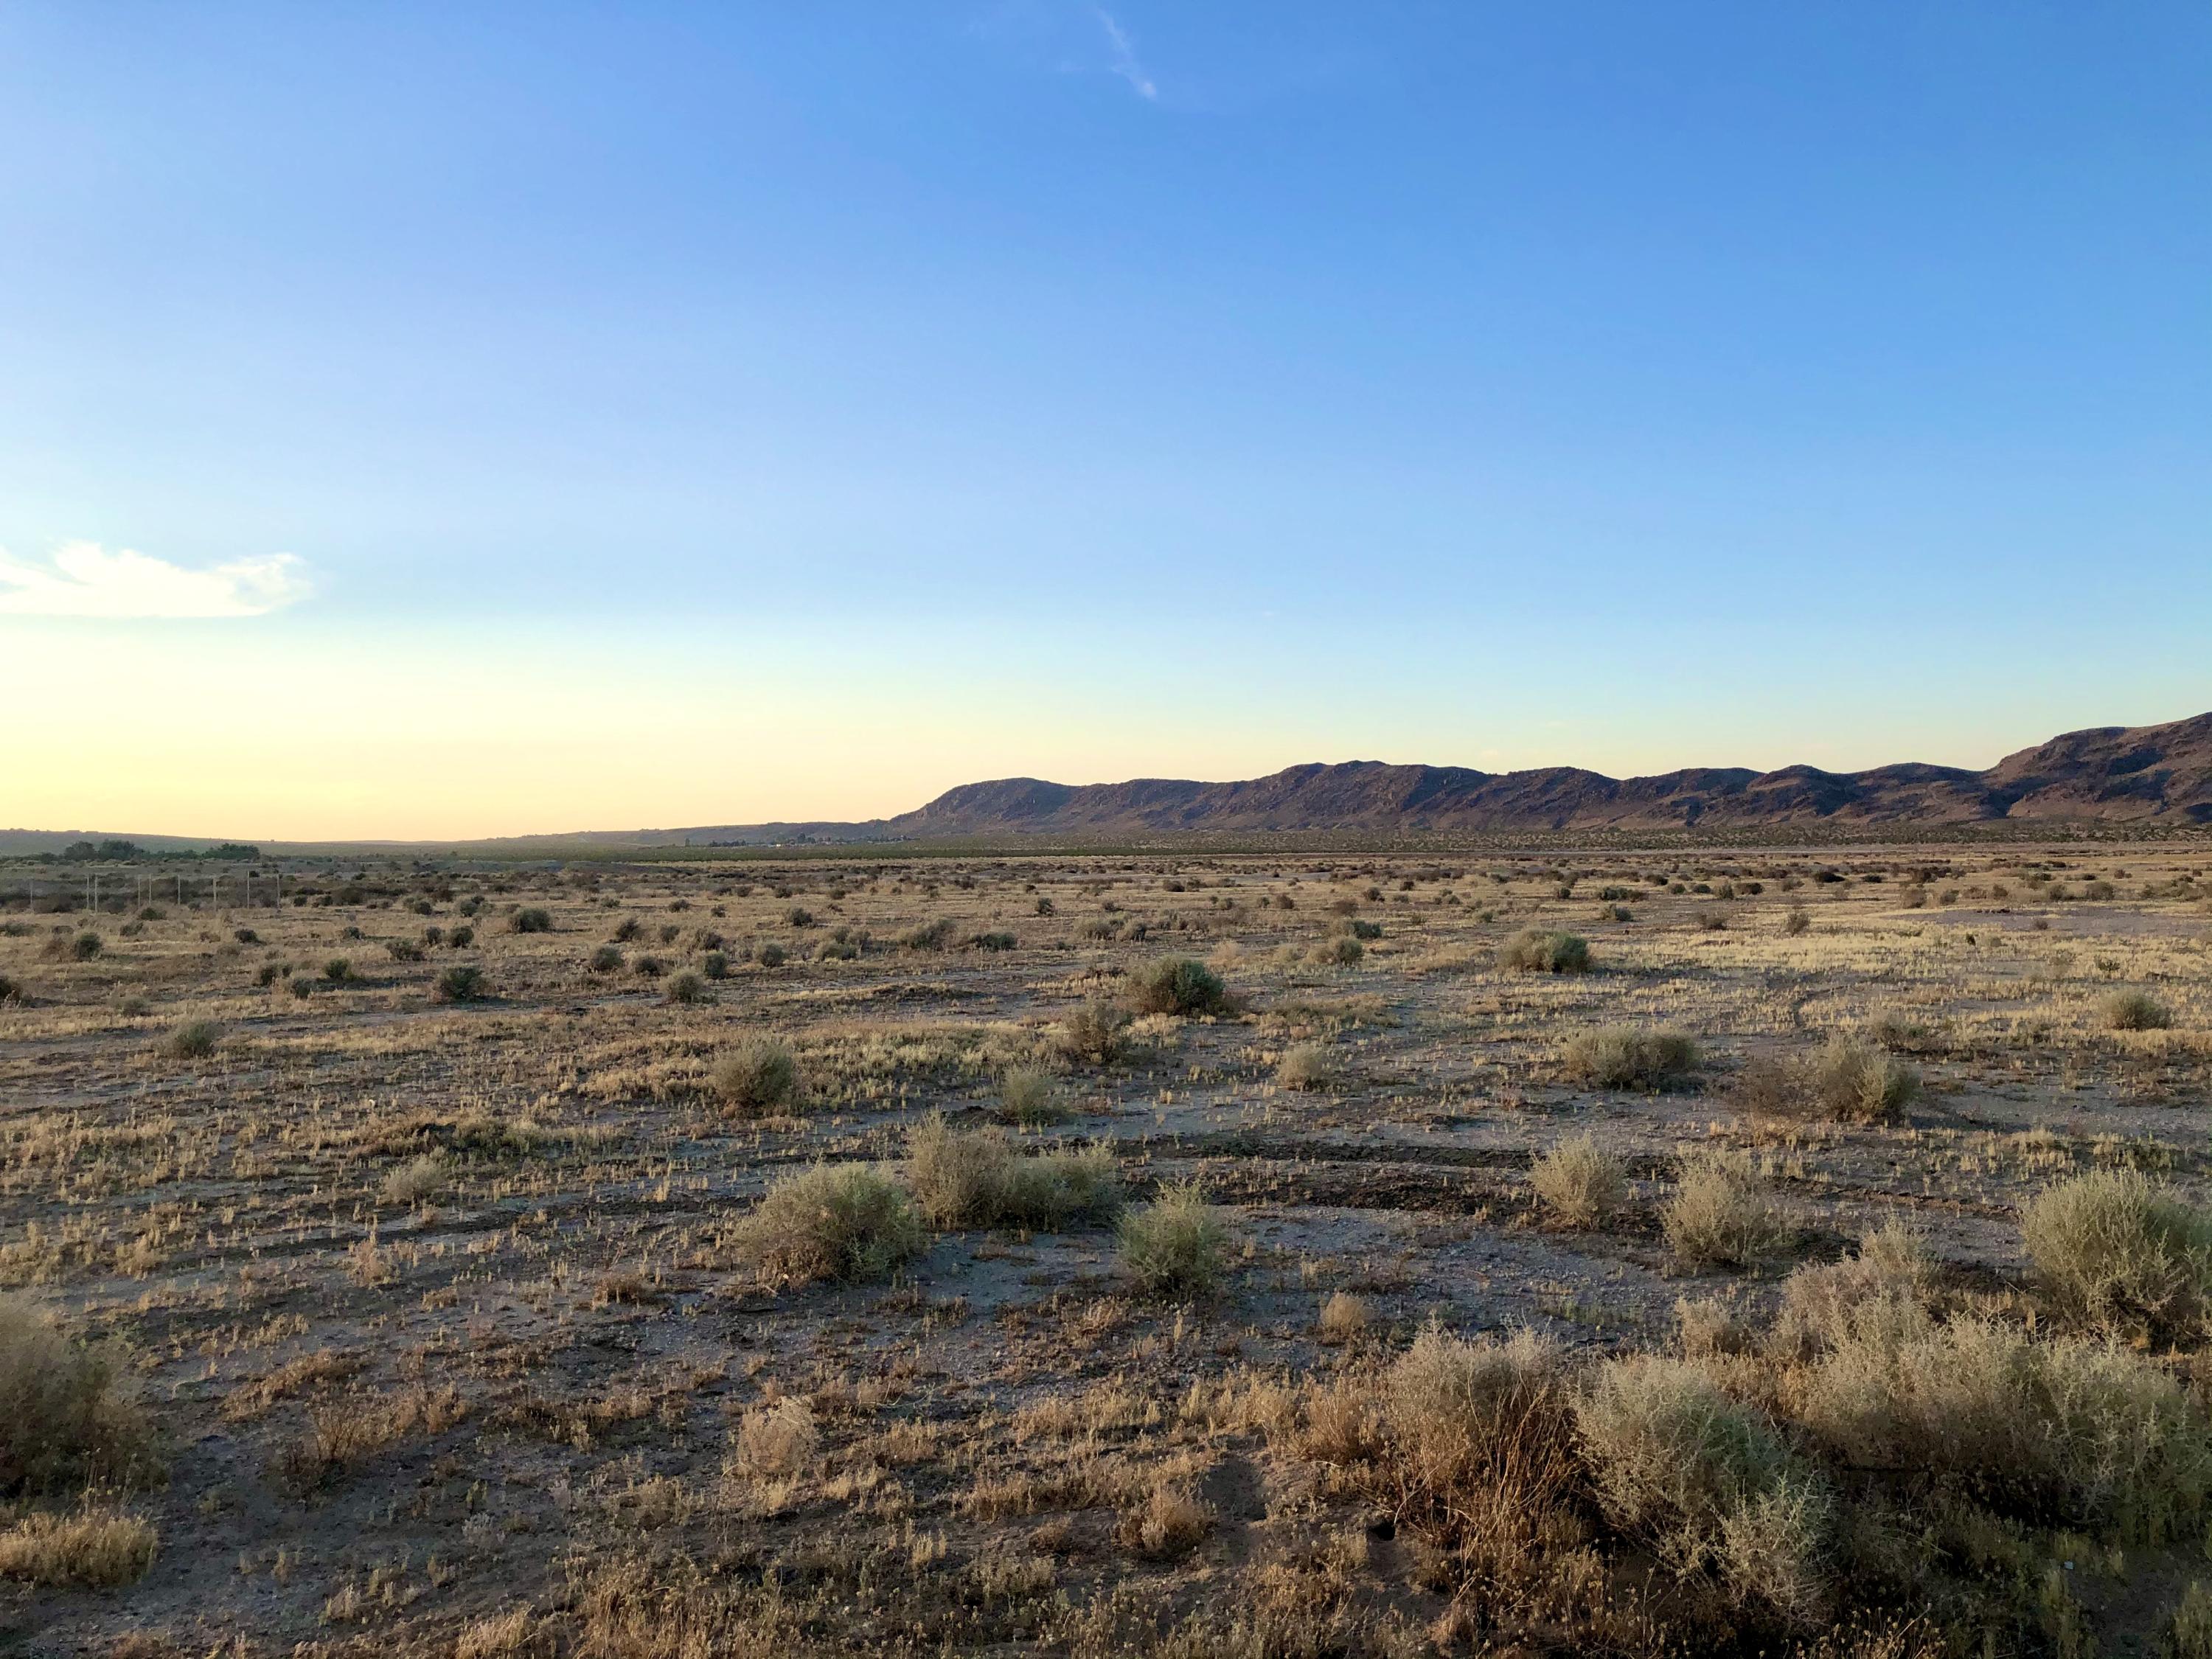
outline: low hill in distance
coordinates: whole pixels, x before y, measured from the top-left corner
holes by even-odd
[[[2012,755],[1984,771],[1906,763],[1843,774],[1799,764],[1765,773],[1742,768],[1696,768],[1624,780],[1570,766],[1493,774],[1465,768],[1361,762],[1301,764],[1260,779],[1219,782],[1154,778],[1080,787],[1022,777],[959,785],[917,809],[886,819],[556,833],[455,843],[342,843],[349,848],[446,846],[495,854],[542,855],[574,849],[733,847],[1047,837],[1099,842],[1184,833],[1240,836],[1291,832],[1407,836],[1676,831],[1877,834],[1887,829],[1923,834],[1952,826],[2097,824],[2212,828],[2212,713],[2160,725],[2075,731]],[[98,832],[0,830],[0,857],[53,853]],[[215,842],[138,835],[149,851],[204,851]],[[312,849],[263,842],[270,853]]]

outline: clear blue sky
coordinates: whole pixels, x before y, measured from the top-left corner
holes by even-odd
[[[2066,726],[2166,719],[2212,708],[2212,17],[2203,3],[1164,3],[16,4],[0,21],[0,696],[43,716],[0,777],[0,823],[243,834],[449,834],[890,812],[973,776],[1244,775],[1307,758],[1586,764],[1985,763]]]

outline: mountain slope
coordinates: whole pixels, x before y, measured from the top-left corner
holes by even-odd
[[[2158,726],[2099,728],[2067,734],[2009,757],[1985,772],[1907,763],[1842,775],[1800,765],[1760,774],[1744,769],[1695,769],[1625,780],[1565,766],[1495,775],[1460,768],[1360,762],[1297,766],[1263,778],[1222,783],[1152,779],[1078,787],[1026,778],[962,785],[912,812],[851,830],[860,835],[913,838],[1033,833],[1316,830],[1469,831],[1759,827],[1832,822],[1841,825],[1968,823],[1998,819],[2166,819],[2212,823],[2212,713]]]

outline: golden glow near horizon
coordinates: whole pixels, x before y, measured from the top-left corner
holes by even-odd
[[[378,629],[279,625],[16,623],[0,626],[0,700],[31,713],[7,738],[0,766],[0,828],[172,834],[260,841],[433,841],[825,818],[862,821],[920,806],[951,786],[1021,775],[1085,783],[1162,775],[1219,780],[1256,775],[1305,761],[1371,757],[1474,767],[1581,764],[1609,772],[1662,771],[1689,763],[1786,764],[1785,757],[1840,768],[1927,757],[1893,731],[1874,726],[1849,733],[1856,755],[1821,754],[1822,744],[1753,731],[1765,753],[1728,752],[1744,733],[1686,753],[1662,718],[1600,732],[1524,712],[1479,723],[1494,732],[1522,713],[1522,739],[1511,752],[1468,742],[1476,721],[1443,705],[1392,720],[1371,706],[1285,704],[1263,682],[1224,693],[1220,708],[1202,722],[1165,698],[1156,700],[1029,666],[994,677],[878,661],[858,650],[833,673],[817,672],[804,646],[735,652],[738,665],[700,667],[699,648],[564,635],[507,635],[499,643],[420,631],[394,646]],[[1398,753],[1382,750],[1374,733],[1395,726]],[[1989,765],[2006,745],[1954,763]]]

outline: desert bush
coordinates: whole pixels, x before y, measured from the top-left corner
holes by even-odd
[[[549,911],[544,908],[529,907],[517,909],[509,918],[508,926],[511,932],[517,933],[542,933],[552,931],[552,921]]]
[[[617,927],[611,935],[612,941],[618,944],[635,943],[643,933],[643,926],[640,919],[634,917],[625,917]]]
[[[71,943],[70,954],[79,961],[88,961],[99,957],[104,951],[104,939],[96,933],[87,931],[77,935]]]
[[[945,949],[952,934],[952,923],[948,920],[940,918],[902,933],[896,941],[903,949],[918,951],[939,951]]]
[[[457,964],[441,970],[434,982],[434,996],[439,1002],[457,1004],[477,1000],[486,994],[488,989],[482,968],[469,964]]]
[[[179,1059],[198,1059],[210,1056],[222,1042],[222,1028],[215,1020],[201,1018],[184,1021],[173,1029],[162,1042],[163,1052],[170,1057]]]
[[[2169,1029],[2173,1024],[2173,1014],[2168,1006],[2148,993],[2139,990],[2122,990],[2107,996],[2100,1006],[2100,1018],[2110,1030],[2126,1031],[2137,1031]]]
[[[70,1516],[33,1512],[0,1534],[0,1576],[51,1589],[116,1588],[136,1582],[149,1568],[157,1547],[155,1529],[143,1519],[111,1509],[90,1505]]]
[[[755,954],[755,960],[764,968],[774,969],[782,967],[787,959],[787,953],[781,945],[774,941],[768,941],[760,945]]]
[[[448,948],[456,951],[468,948],[473,942],[476,932],[472,927],[461,926],[454,928],[446,935],[444,942]]]
[[[1532,1165],[1530,1181],[1538,1199],[1558,1220],[1570,1226],[1587,1227],[1597,1225],[1625,1206],[1629,1194],[1626,1170],[1620,1158],[1599,1147],[1594,1135],[1587,1133],[1557,1142]]]
[[[716,950],[707,951],[702,958],[701,971],[707,980],[714,981],[726,979],[729,969],[729,957],[723,951]]]
[[[666,1000],[672,1004],[696,1004],[706,997],[705,978],[696,971],[686,969],[678,972],[669,980],[665,992]]]
[[[908,1181],[926,1220],[939,1227],[1006,1226],[1054,1231],[1076,1223],[1107,1220],[1119,1211],[1121,1195],[1119,1171],[1109,1148],[1094,1146],[1024,1155],[1004,1128],[993,1125],[966,1132],[954,1130],[940,1114],[931,1114],[911,1130],[908,1149]]]
[[[633,964],[633,970],[638,976],[657,980],[665,970],[665,963],[657,956],[647,954],[637,957]]]
[[[818,1164],[776,1182],[732,1231],[730,1242],[736,1255],[767,1280],[799,1285],[826,1279],[860,1281],[882,1279],[923,1250],[927,1242],[922,1220],[908,1191],[889,1174],[872,1165]]]
[[[725,1470],[727,1474],[756,1480],[788,1480],[811,1471],[820,1449],[820,1435],[811,1410],[805,1401],[787,1395],[771,1403],[745,1411],[732,1432]]]
[[[286,982],[288,991],[295,998],[304,1000],[310,998],[314,994],[316,981],[304,973],[293,974]]]
[[[1365,1333],[1374,1322],[1373,1311],[1362,1298],[1339,1290],[1324,1299],[1317,1314],[1316,1330],[1318,1340],[1328,1346],[1350,1343]]]
[[[1808,930],[1810,926],[1809,914],[1801,906],[1793,906],[1785,915],[1784,930],[1786,935],[1792,937],[1802,935]]]
[[[2105,1328],[2168,1338],[2203,1336],[2212,1323],[2212,1217],[2134,1170],[2093,1171],[2051,1187],[2029,1202],[2022,1217],[2023,1242],[2045,1288],[2066,1311]]]
[[[1872,1040],[1891,1052],[1923,1054],[1939,1051],[1942,1040],[1936,1029],[1901,1010],[1889,1009],[1880,1012],[1868,1027]]]
[[[1793,1119],[1826,1118],[1856,1123],[1891,1121],[1918,1097],[1923,1085],[1918,1069],[1858,1037],[1838,1032],[1814,1054],[1791,1057],[1754,1056],[1741,1066],[1729,1091],[1735,1108],[1753,1116]]]
[[[1803,1387],[1800,1418],[1836,1458],[1858,1468],[1911,1469],[1936,1487],[2033,1523],[2081,1528],[2130,1541],[2158,1542],[2195,1533],[2212,1480],[2212,1433],[2183,1385],[2164,1369],[2121,1347],[2073,1337],[2043,1340],[1985,1317],[1906,1327],[1861,1321],[1815,1364]]]
[[[1576,1427],[1600,1502],[1613,1525],[1641,1536],[1678,1572],[1711,1568],[1738,1594],[1800,1621],[1815,1617],[1826,1597],[1820,1562],[1834,1519],[1834,1498],[1816,1468],[1793,1455],[1771,1423],[1729,1396],[1705,1370],[1691,1362],[1645,1355],[1608,1361],[1600,1367],[1575,1401]]]
[[[336,985],[349,983],[356,977],[349,959],[344,957],[331,957],[325,963],[322,969],[322,976],[327,982]]]
[[[425,955],[423,946],[411,940],[394,939],[387,942],[386,947],[391,960],[402,963],[419,963],[424,960]]]
[[[1000,1114],[1005,1120],[1024,1127],[1037,1127],[1060,1121],[1066,1115],[1055,1080],[1049,1073],[1034,1067],[1019,1066],[1010,1069],[1000,1080]]]
[[[1346,935],[1329,939],[1313,947],[1312,959],[1320,964],[1338,967],[1356,967],[1364,959],[1364,947],[1357,938]]]
[[[1656,1091],[1678,1085],[1697,1068],[1701,1058],[1696,1042],[1682,1033],[1617,1024],[1582,1031],[1571,1039],[1565,1052],[1565,1067],[1570,1077],[1591,1087]]]
[[[1206,1201],[1200,1183],[1194,1180],[1164,1185],[1152,1203],[1123,1217],[1119,1247],[1123,1267],[1143,1290],[1155,1295],[1200,1296],[1215,1291],[1225,1273],[1231,1229],[1221,1212]]]
[[[1918,1070],[1875,1046],[1846,1034],[1835,1034],[1808,1062],[1808,1089],[1820,1112],[1833,1119],[1860,1122],[1888,1121],[1917,1099],[1923,1085]]]
[[[1301,1092],[1325,1089],[1333,1079],[1334,1068],[1328,1047],[1316,1042],[1295,1044],[1283,1054],[1274,1071],[1277,1085]]]
[[[1808,1264],[1795,1270],[1784,1283],[1781,1306],[1766,1345],[1774,1354],[1802,1362],[1810,1360],[1847,1341],[1871,1336],[1899,1340],[1925,1327],[1936,1269],[1920,1239],[1893,1221],[1865,1235],[1856,1255],[1832,1263]]]
[[[623,966],[624,959],[623,951],[616,945],[610,944],[597,947],[588,960],[588,969],[593,973],[603,974],[617,971]]]
[[[717,1057],[708,1072],[708,1086],[732,1115],[757,1115],[794,1105],[800,1093],[800,1079],[795,1059],[788,1047],[771,1036],[750,1037]]]
[[[21,1000],[26,994],[20,982],[4,975],[0,975],[0,1003]]]
[[[1785,1220],[1747,1158],[1739,1153],[1707,1152],[1686,1158],[1674,1191],[1662,1212],[1662,1232],[1678,1261],[1692,1268],[1713,1265],[1748,1266],[1781,1247],[1790,1234]]]
[[[1156,958],[1133,969],[1129,977],[1128,996],[1132,1006],[1139,1013],[1189,1016],[1216,1015],[1229,1012],[1229,1001],[1225,987],[1220,978],[1195,957],[1170,956]]]
[[[389,1205],[412,1206],[441,1190],[452,1173],[445,1158],[438,1153],[427,1153],[390,1169],[380,1186],[380,1197]]]
[[[1069,1059],[1097,1065],[1109,1065],[1121,1057],[1126,1048],[1126,1031],[1130,1021],[1127,1014],[1109,1003],[1094,1000],[1071,1012],[1061,1023],[1055,1036],[1056,1047]]]
[[[971,948],[990,952],[1003,952],[1015,949],[1018,944],[1017,937],[1010,932],[995,930],[981,932],[970,935],[966,943]]]
[[[1527,927],[1506,940],[1497,953],[1496,964],[1502,970],[1561,973],[1588,971],[1591,962],[1587,941],[1579,936],[1563,931]]]
[[[72,1343],[56,1319],[21,1297],[0,1294],[0,1496],[108,1483],[131,1483],[153,1471],[149,1425],[121,1386],[122,1368],[111,1351]]]

